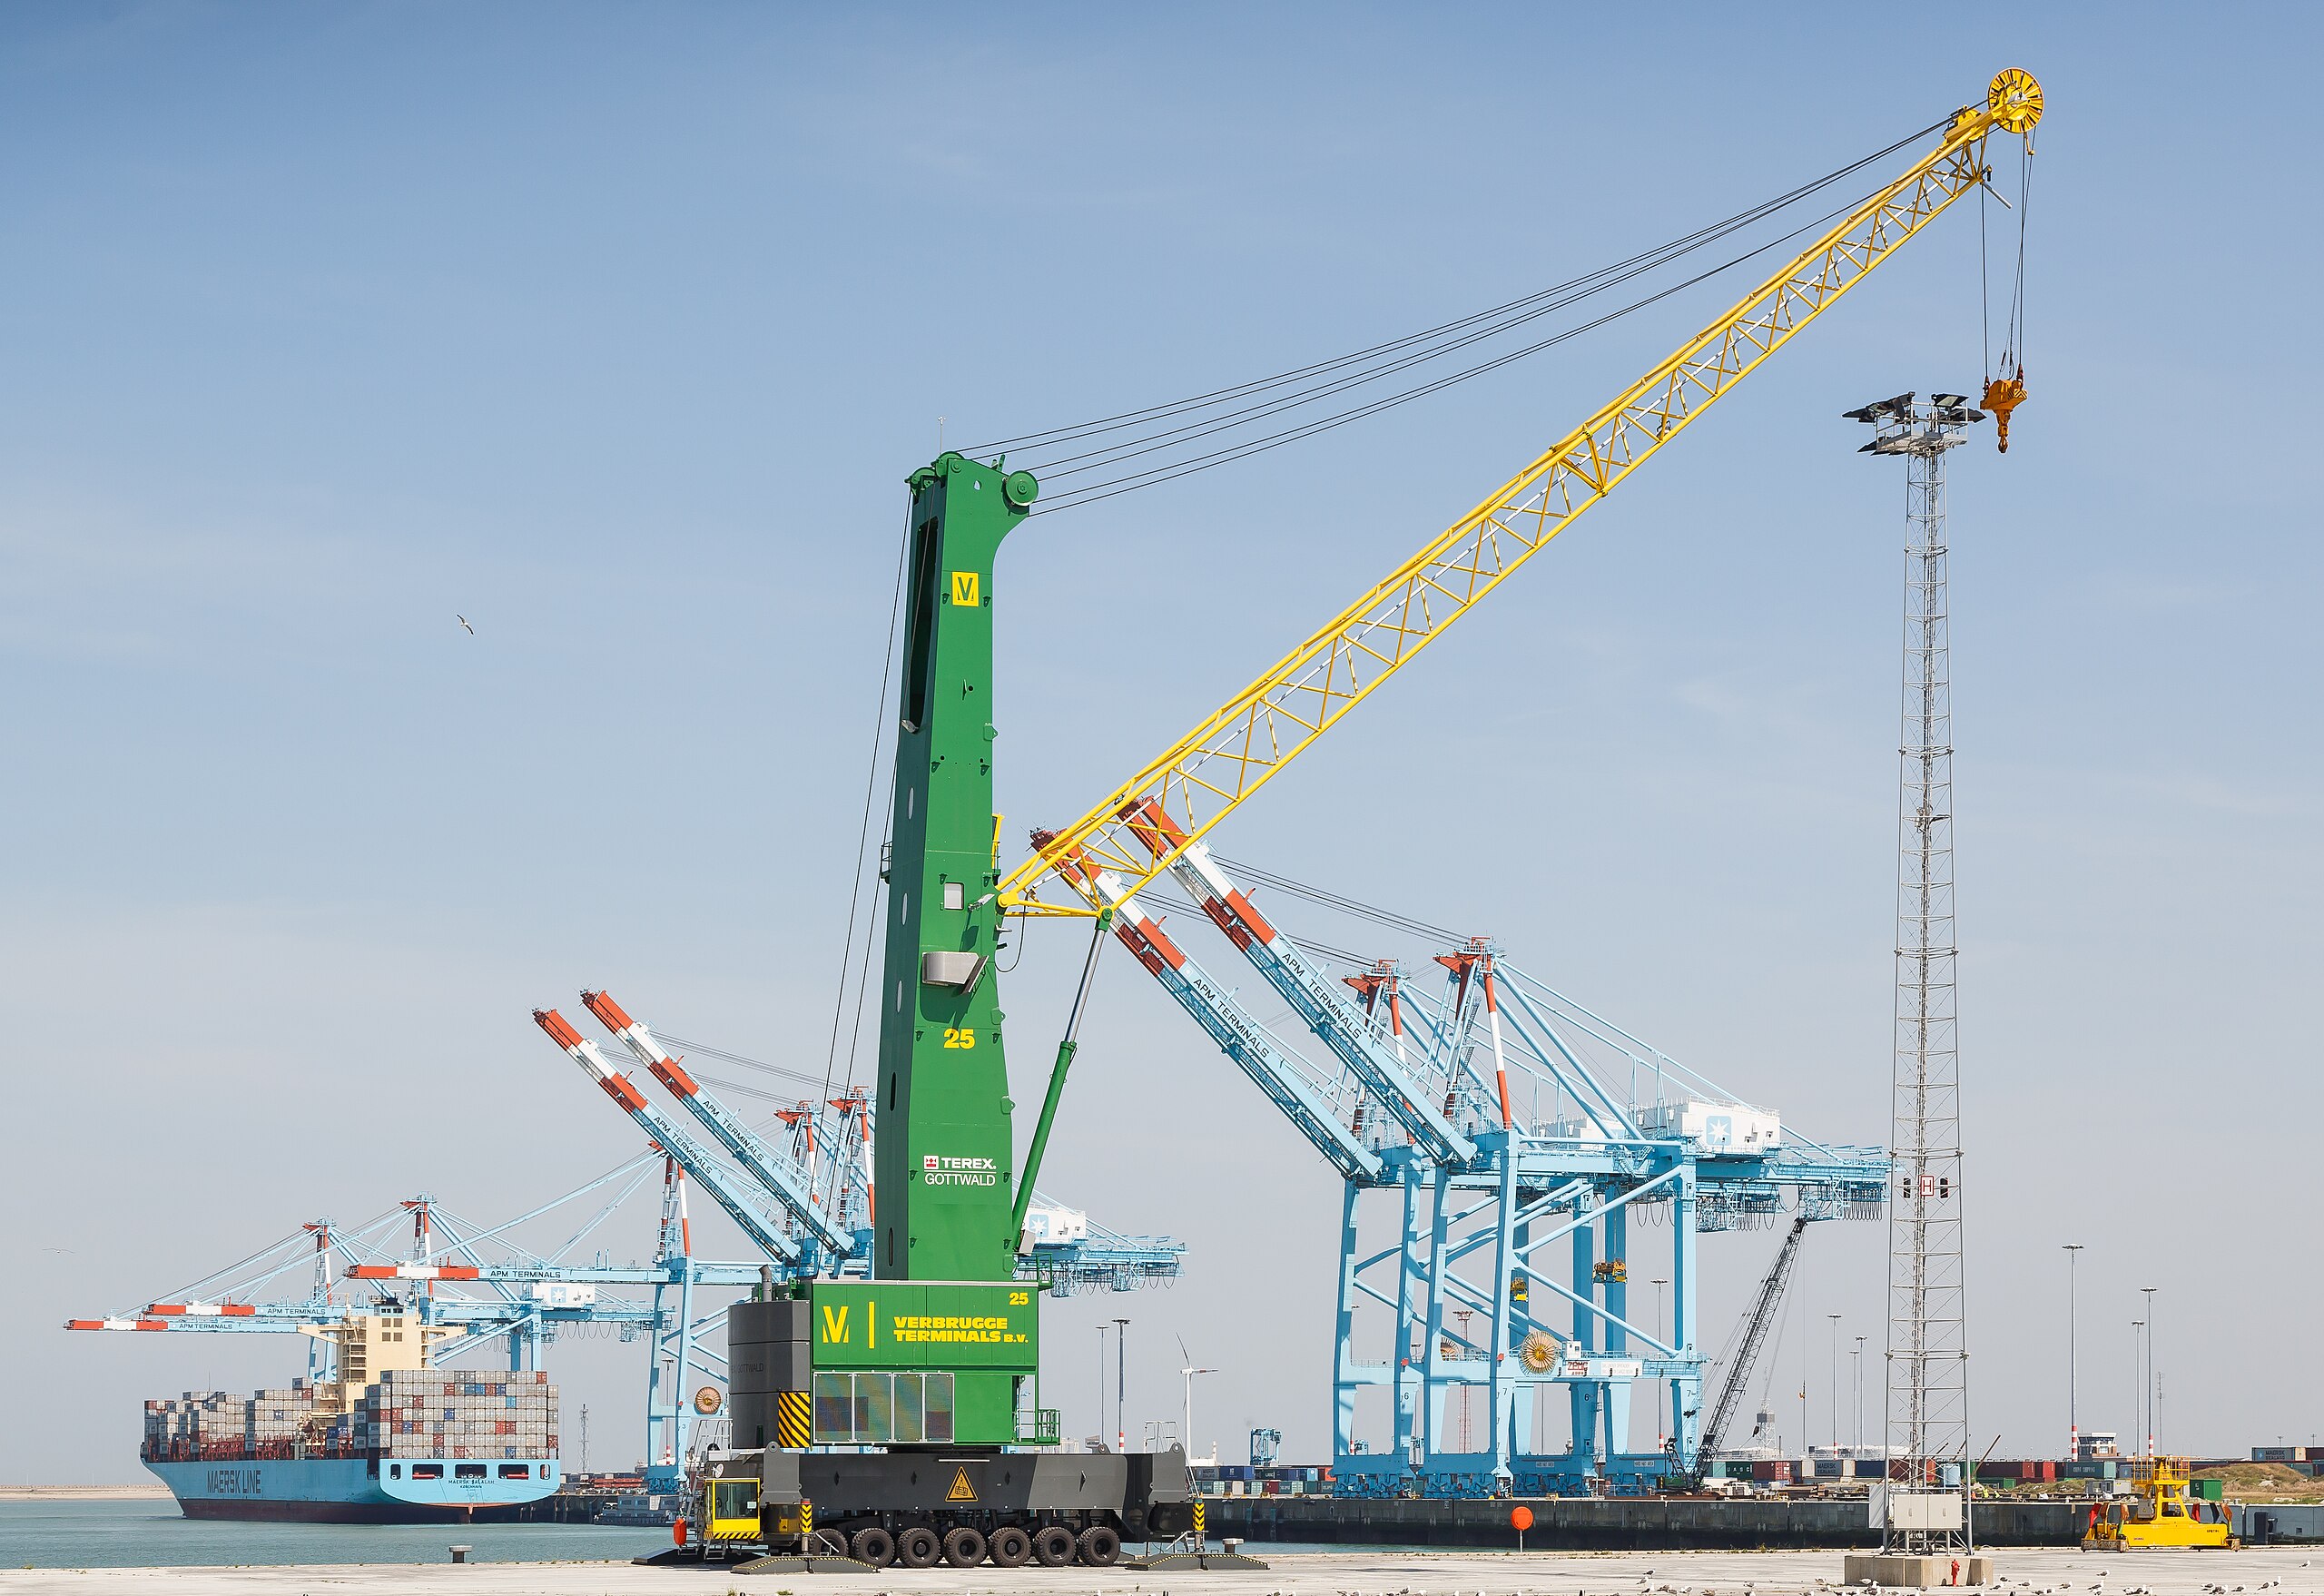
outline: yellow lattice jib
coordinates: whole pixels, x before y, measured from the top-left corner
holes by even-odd
[[[1001,882],[1001,902],[1013,912],[1058,912],[1028,894],[1065,860],[1115,872],[1130,892],[1144,886],[1576,519],[1954,202],[1986,180],[1985,141],[1995,133],[2029,130],[2042,112],[2039,84],[2014,69],[1995,78],[1984,103],[1965,108],[1950,122],[1939,145],[1377,584],[1073,824],[1041,838],[1039,852]],[[1177,819],[1184,833],[1158,855],[1143,846],[1128,823],[1150,801]],[[1074,890],[1087,898],[1088,869]]]

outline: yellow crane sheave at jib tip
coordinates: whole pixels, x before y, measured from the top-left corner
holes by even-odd
[[[1988,88],[1987,109],[1996,126],[2006,133],[2023,134],[2039,122],[2043,110],[2043,92],[2037,81],[2023,69],[2009,68],[1995,75]]]

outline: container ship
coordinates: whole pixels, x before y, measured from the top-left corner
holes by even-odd
[[[539,1500],[558,1489],[557,1391],[544,1373],[447,1369],[429,1366],[428,1343],[443,1331],[422,1325],[416,1314],[350,1312],[340,1323],[305,1331],[336,1345],[335,1378],[260,1390],[248,1399],[209,1392],[147,1402],[142,1460],[171,1490],[188,1518],[353,1522],[419,1522],[453,1519]]]

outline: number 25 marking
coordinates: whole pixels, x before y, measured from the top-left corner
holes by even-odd
[[[1029,1294],[1021,1291],[1013,1291],[1009,1295],[1009,1305],[1028,1305],[1029,1299]]]
[[[970,1028],[948,1028],[944,1030],[942,1046],[949,1049],[972,1049],[976,1045],[975,1031]]]

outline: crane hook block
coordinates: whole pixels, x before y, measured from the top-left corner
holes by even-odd
[[[1997,424],[1997,440],[1999,452],[2007,453],[2011,413],[2028,398],[2021,367],[2015,377],[1993,379],[1989,381],[1982,400],[1982,408],[1995,418]]]

